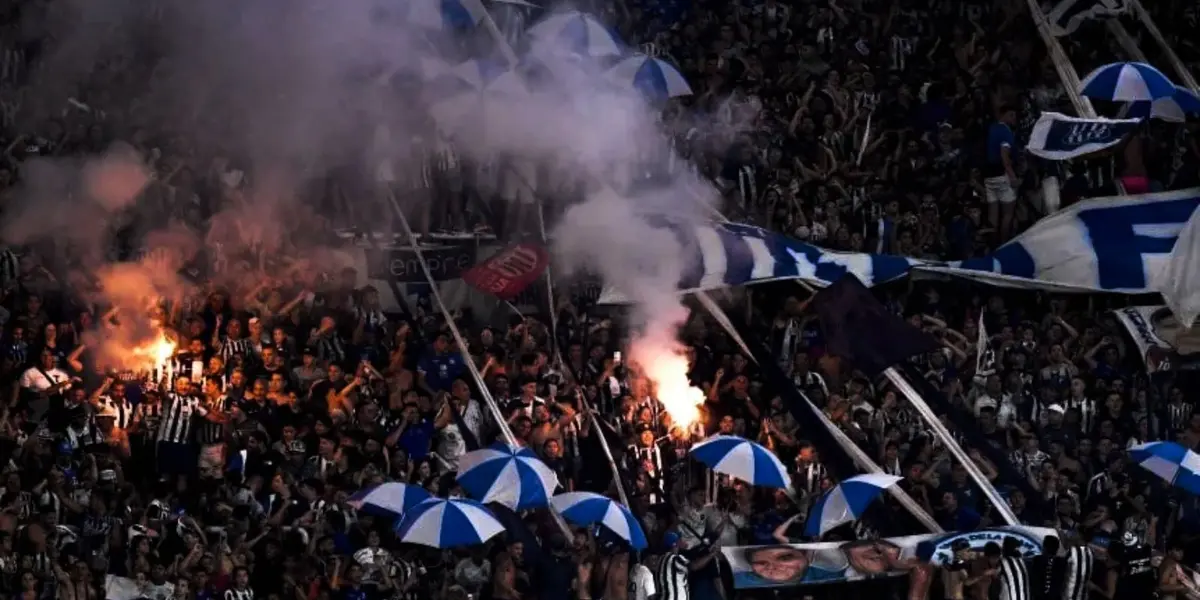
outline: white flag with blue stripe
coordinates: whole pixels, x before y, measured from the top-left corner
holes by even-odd
[[[1086,200],[1045,218],[988,257],[968,260],[950,267],[924,266],[920,270],[961,275],[999,284],[1081,291],[1099,291],[1137,294],[1152,293],[1160,288],[1159,279],[1181,232],[1200,203],[1200,188],[1133,196],[1110,197]]]
[[[795,278],[818,287],[825,287],[850,272],[868,286],[888,282],[916,272],[930,275],[962,277],[993,285],[1069,292],[1154,293],[1165,288],[1165,270],[1180,234],[1200,203],[1200,187],[1186,190],[1086,200],[1046,217],[988,257],[947,264],[891,255],[831,251],[759,228],[737,224],[661,225],[673,231],[690,259],[678,286],[683,293]],[[618,304],[626,302],[619,290],[605,288],[598,301],[603,304]]]

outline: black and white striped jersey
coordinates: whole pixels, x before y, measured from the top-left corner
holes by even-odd
[[[193,442],[193,420],[207,415],[207,410],[200,398],[196,396],[178,394],[172,392],[165,395],[163,402],[162,417],[158,430],[156,439],[161,442],[188,443]]]

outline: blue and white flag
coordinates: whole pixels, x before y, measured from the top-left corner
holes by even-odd
[[[921,271],[963,276],[993,284],[1065,291],[1097,291],[1138,294],[1155,292],[1179,235],[1200,203],[1200,187],[1186,190],[1086,200],[1043,219],[1012,241],[1002,246],[993,255],[947,266],[921,265]]]
[[[1089,19],[1101,19],[1121,14],[1127,11],[1129,7],[1129,0],[1059,0],[1046,15],[1050,31],[1055,37],[1070,35],[1085,21]]]
[[[664,225],[677,235],[685,251],[694,255],[678,286],[685,293],[787,279],[799,280],[823,288],[851,273],[869,287],[913,274],[961,277],[992,285],[1064,292],[1156,293],[1163,288],[1167,264],[1180,234],[1200,203],[1200,187],[1186,190],[1086,200],[1047,217],[991,255],[961,262],[942,263],[891,255],[831,251],[755,227],[734,224]],[[597,302],[604,304],[622,304],[628,302],[619,291],[606,286]]]
[[[1041,115],[1032,130],[1027,148],[1029,152],[1044,159],[1055,160],[1066,160],[1106,149],[1118,144],[1138,127],[1141,119],[1078,118],[1052,112],[1048,112]]]
[[[685,293],[777,280],[798,279],[818,287],[825,287],[849,272],[869,287],[905,276],[913,265],[924,264],[921,260],[889,255],[831,251],[761,228],[733,223],[684,225],[661,222],[660,226],[673,231],[687,254],[692,255],[678,288]],[[605,288],[598,301],[603,304],[618,304],[626,302],[619,290]]]

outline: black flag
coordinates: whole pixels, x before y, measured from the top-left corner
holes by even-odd
[[[813,301],[820,321],[828,352],[847,360],[867,375],[873,377],[888,368],[913,356],[935,351],[941,348],[937,340],[911,325],[898,316],[890,313],[853,274],[847,274],[833,284],[817,293]]]

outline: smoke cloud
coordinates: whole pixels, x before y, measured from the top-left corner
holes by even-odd
[[[43,56],[33,97],[47,106],[62,106],[68,95],[133,127],[122,133],[148,156],[125,146],[84,162],[42,160],[26,163],[16,218],[1,230],[10,244],[51,238],[87,248],[86,256],[103,257],[115,229],[135,229],[162,245],[170,256],[119,264],[81,264],[98,279],[98,292],[107,303],[134,309],[149,295],[176,297],[197,291],[174,270],[202,251],[232,258],[247,250],[293,259],[285,265],[245,265],[279,278],[329,264],[338,251],[314,233],[329,223],[300,198],[333,175],[371,190],[382,157],[400,177],[420,171],[412,143],[448,137],[462,160],[510,164],[503,180],[524,186],[529,180],[584,182],[587,197],[567,207],[552,232],[557,272],[595,271],[633,301],[634,358],[663,394],[693,405],[701,400],[689,385],[676,330],[688,317],[675,292],[688,258],[673,233],[647,224],[645,214],[664,214],[684,222],[710,218],[716,191],[689,171],[643,192],[630,185],[647,157],[667,152],[655,111],[638,94],[605,78],[603,60],[581,59],[543,39],[531,47],[535,69],[494,81],[486,95],[450,98],[444,83],[470,55],[491,54],[484,30],[458,36],[411,27],[366,0],[205,0],[69,0],[49,26],[52,38],[63,41]],[[200,230],[169,219],[195,201],[188,190],[198,182],[220,190],[226,208]],[[245,282],[218,276],[218,283],[232,288]]]

